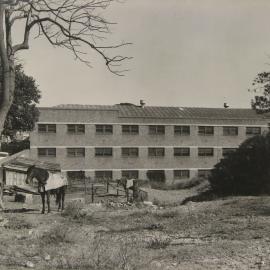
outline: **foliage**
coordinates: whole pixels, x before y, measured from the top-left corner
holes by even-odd
[[[256,94],[254,98],[251,102],[251,104],[252,108],[256,110],[258,113],[262,113],[269,112],[270,110],[270,72],[262,72],[257,75],[252,84],[252,89],[249,89],[249,91],[252,91]]]
[[[35,123],[38,119],[39,113],[36,105],[41,97],[40,92],[34,78],[30,76],[28,76],[24,73],[22,65],[17,65],[15,71],[16,76],[15,79],[15,89],[13,102],[10,109],[5,122],[3,134],[8,136],[13,137],[17,131],[29,131],[33,130]]]
[[[270,194],[270,133],[261,135],[250,138],[243,142],[238,149],[216,164],[209,178],[209,180],[212,190],[219,195],[249,195]]]
[[[24,139],[26,140],[19,141],[15,140],[9,143],[1,143],[1,151],[6,152],[7,152],[11,155],[12,155],[26,149],[30,149],[30,143],[29,139]]]

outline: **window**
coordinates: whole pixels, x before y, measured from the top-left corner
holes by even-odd
[[[139,134],[139,126],[137,125],[122,125],[122,134],[127,134],[134,135]]]
[[[235,152],[237,148],[222,148],[222,154],[225,158],[226,157],[232,153]]]
[[[165,182],[166,178],[165,171],[163,170],[148,170],[147,173],[147,178],[152,182]]]
[[[250,136],[256,135],[260,135],[261,133],[261,127],[246,127],[246,135],[252,135]]]
[[[68,171],[67,173],[67,177],[69,181],[72,180],[81,180],[85,179],[85,172],[83,171]]]
[[[68,123],[67,128],[68,133],[76,134],[80,134],[85,133],[85,125],[81,124],[69,124]]]
[[[95,156],[111,156],[113,155],[113,151],[112,148],[95,148]]]
[[[212,148],[198,148],[198,156],[213,156],[214,154],[214,149]]]
[[[238,134],[238,127],[228,126],[224,127],[223,128],[223,135],[226,136],[237,136]]]
[[[111,125],[96,125],[96,134],[113,134],[113,126]]]
[[[41,133],[56,133],[56,124],[38,124],[38,132]]]
[[[185,136],[190,135],[190,126],[174,126],[174,134],[176,135]]]
[[[152,135],[164,135],[165,133],[165,126],[161,125],[153,125],[149,126],[149,134]]]
[[[122,156],[125,157],[138,157],[139,149],[137,148],[122,148]]]
[[[56,157],[56,148],[38,148],[38,156],[43,157]]]
[[[95,178],[99,180],[103,180],[112,179],[112,171],[95,171]]]
[[[198,170],[198,177],[203,178],[208,178],[210,176],[211,172],[211,170],[203,169],[202,170]]]
[[[190,156],[190,148],[186,148],[187,147],[183,148],[174,148],[174,156]]]
[[[205,136],[210,135],[214,135],[214,127],[212,126],[199,126],[198,129],[198,134],[201,135]]]
[[[165,149],[163,148],[148,148],[148,155],[151,157],[161,157],[165,156]]]
[[[122,177],[128,179],[138,179],[138,171],[134,170],[129,170],[131,171],[122,171]]]
[[[188,170],[174,170],[174,179],[182,179],[189,178],[190,176],[190,171]]]
[[[84,157],[85,155],[85,149],[83,148],[67,148],[67,156],[70,157]]]

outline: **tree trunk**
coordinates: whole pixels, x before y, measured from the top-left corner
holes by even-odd
[[[15,75],[14,60],[14,56],[12,52],[12,45],[10,33],[10,25],[8,24],[7,17],[5,19],[5,12],[6,6],[0,3],[0,71],[1,69],[0,82],[0,135],[3,130],[6,117],[12,103],[14,95],[15,83]]]

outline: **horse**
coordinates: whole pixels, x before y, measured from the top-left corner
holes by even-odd
[[[42,168],[40,168],[33,166],[28,169],[27,174],[26,183],[29,184],[33,183],[35,179],[36,180],[38,184],[38,192],[40,193],[42,201],[42,209],[41,213],[44,214],[45,212],[45,195],[47,199],[48,214],[49,212],[50,214],[50,194],[54,194],[56,197],[56,204],[58,204],[58,211],[61,209],[62,212],[64,210],[64,206],[65,194],[67,184],[66,184],[54,189],[46,189],[46,185],[49,179],[50,175],[48,171]]]

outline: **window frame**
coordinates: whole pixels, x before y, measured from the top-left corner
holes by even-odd
[[[238,127],[236,126],[223,126],[223,136],[238,136]]]
[[[206,179],[210,176],[211,172],[211,170],[207,169],[199,169],[197,173],[197,176],[200,178],[206,178]],[[200,173],[203,173],[203,175],[200,175]]]
[[[178,170],[174,170],[174,180],[178,180],[190,178],[190,170],[186,169],[176,169]],[[180,171],[180,175],[177,175],[177,173],[179,173]],[[186,172],[186,176],[185,174]]]
[[[67,148],[66,149],[67,157],[72,157],[70,158],[77,157],[81,157],[81,158],[85,157],[85,148],[79,147],[81,148],[77,147],[79,148],[73,147],[69,147]]]
[[[149,147],[148,150],[148,157],[165,157],[165,148],[163,147]],[[159,151],[161,151],[161,154],[159,154]]]
[[[113,171],[111,170],[95,170],[95,180],[100,180],[98,181],[103,180],[103,181],[106,180],[112,180],[113,178]],[[102,173],[103,174],[102,177],[98,177],[97,175],[98,173]],[[107,176],[106,175],[107,172],[109,175],[109,177]]]
[[[198,126],[198,135],[201,136],[214,136],[214,126]],[[209,131],[210,129],[210,133]]]
[[[85,125],[83,124],[67,124],[67,133],[70,134],[85,134]],[[70,128],[74,127],[74,130]],[[82,128],[82,130],[79,129]]]
[[[124,157],[130,157],[135,158],[139,156],[139,148],[137,147],[122,147],[121,150],[121,156]],[[126,154],[125,152],[126,150]]]
[[[111,147],[95,147],[95,157],[112,157],[113,155],[113,148]],[[109,153],[108,149],[109,150],[111,151]],[[102,150],[102,152],[98,152],[100,151]],[[108,152],[106,153],[107,150]]]
[[[149,125],[148,128],[148,134],[151,135],[165,135],[165,130],[166,128],[165,127],[167,126],[163,125]]]
[[[175,125],[174,128],[174,135],[179,136],[190,136],[190,126],[186,125]],[[187,128],[187,131],[183,130],[186,128]],[[178,129],[180,130],[177,130]]]
[[[190,155],[190,148],[188,147],[174,147],[174,156],[177,157],[189,157]],[[179,153],[176,152],[179,150]],[[187,152],[184,151],[188,150],[187,151]]]
[[[139,177],[139,171],[137,170],[122,170],[121,172],[122,178],[131,179],[138,179]],[[123,174],[127,173],[130,175],[128,177]],[[134,174],[135,174],[135,176],[133,175],[131,178],[130,174],[131,175]]]
[[[38,124],[38,133],[44,133],[55,134],[57,130],[56,124]]]
[[[261,127],[257,126],[252,127],[248,126],[246,128],[246,136],[255,136],[260,135],[262,134],[262,130]],[[252,132],[248,132],[248,130],[254,131],[254,129],[260,130],[259,131],[259,133],[255,132],[257,133]]]
[[[122,134],[127,135],[138,135],[139,133],[139,125],[122,125]]]
[[[47,148],[43,147],[45,148],[37,148],[38,154],[37,152],[38,157],[56,157],[56,148]],[[42,154],[41,151],[45,151],[44,153],[46,154]],[[54,153],[50,153],[51,150]]]
[[[198,150],[198,156],[201,157],[213,157],[214,155],[214,148],[208,147],[199,147]],[[209,151],[211,153],[207,153],[207,150],[211,150],[211,152]],[[200,151],[206,151],[204,154]]]
[[[113,133],[113,125],[109,124],[96,124],[95,126],[96,130],[96,134],[99,135],[112,135]]]

